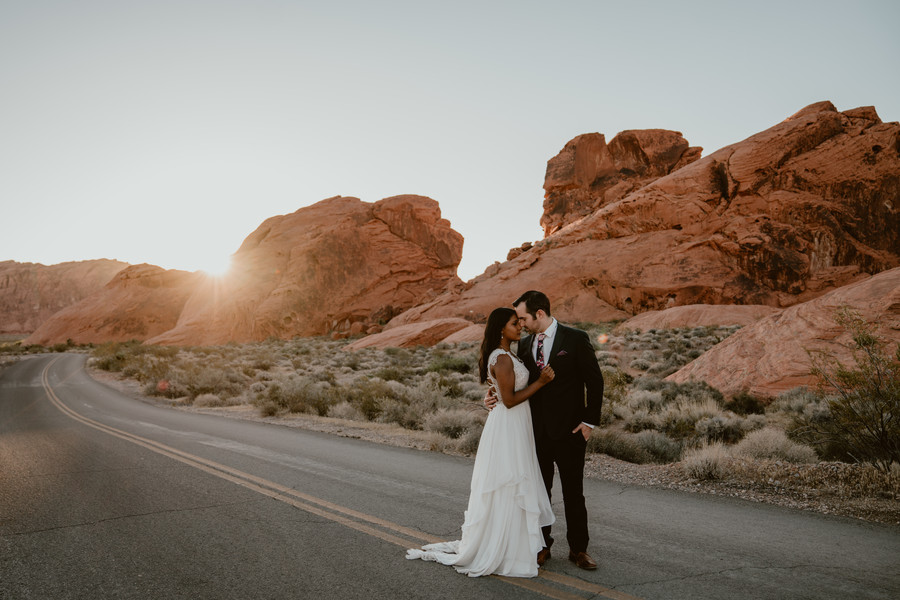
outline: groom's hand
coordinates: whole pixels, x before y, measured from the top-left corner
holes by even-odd
[[[581,432],[586,442],[588,440],[591,434],[592,430],[587,424],[581,422],[571,433]]]
[[[495,407],[498,401],[493,385],[488,390],[488,391],[484,398],[483,402],[486,409],[490,411]]]

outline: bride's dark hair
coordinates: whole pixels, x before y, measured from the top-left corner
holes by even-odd
[[[488,366],[487,363],[491,353],[500,346],[501,336],[502,331],[512,316],[516,315],[516,311],[511,308],[505,307],[500,307],[493,310],[488,318],[481,347],[478,365],[479,369],[480,381],[483,383],[487,381]]]

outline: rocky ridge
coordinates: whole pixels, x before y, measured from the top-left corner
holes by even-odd
[[[555,311],[562,320],[591,321],[623,319],[647,311],[696,304],[755,304],[781,308],[800,303],[900,264],[900,123],[882,123],[872,106],[838,112],[830,102],[822,102],[807,107],[777,125],[701,159],[692,161],[616,200],[606,203],[603,189],[598,196],[600,207],[586,216],[574,218],[540,242],[514,250],[509,261],[492,265],[481,276],[399,316],[389,326],[450,317],[482,320],[494,306],[507,305],[525,289],[550,289]],[[548,190],[558,189],[558,169],[548,167]],[[576,165],[579,140],[573,153],[565,160]]]
[[[175,270],[167,270],[150,264],[142,264],[128,267],[119,272],[103,289],[56,313],[24,340],[24,344],[37,344],[48,345],[64,342],[69,339],[78,344],[128,341],[133,339],[144,340],[167,331],[174,326],[187,300],[197,285],[207,278],[204,274]]]
[[[116,274],[130,265],[116,260],[102,259],[63,263],[47,266],[41,264],[4,261],[0,263],[0,335],[21,335],[33,333],[41,324],[58,311],[77,302],[102,289]]]
[[[753,324],[743,328],[667,378],[680,383],[693,379],[706,382],[729,396],[744,391],[759,397],[770,398],[780,393],[799,386],[814,387],[816,380],[810,373],[812,364],[809,352],[823,352],[852,366],[851,335],[836,324],[835,316],[839,308],[846,306],[856,310],[864,319],[875,325],[877,334],[894,349],[900,342],[900,268],[895,268],[831,292],[811,301],[788,308],[783,311],[763,318]]]

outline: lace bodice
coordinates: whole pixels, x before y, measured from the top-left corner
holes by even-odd
[[[499,398],[500,391],[493,374],[492,369],[496,363],[498,358],[503,354],[507,354],[512,358],[515,377],[514,391],[518,391],[526,387],[528,383],[529,375],[528,369],[520,359],[514,354],[506,351],[500,348],[496,348],[490,355],[488,365],[488,379],[497,392]]]

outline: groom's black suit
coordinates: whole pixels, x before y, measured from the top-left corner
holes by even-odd
[[[589,539],[586,507],[583,494],[583,478],[586,442],[581,432],[571,433],[582,422],[592,425],[599,425],[604,386],[602,374],[589,338],[585,331],[558,324],[552,347],[548,354],[545,347],[545,359],[554,370],[555,378],[534,394],[530,399],[537,457],[548,494],[551,490],[555,463],[560,473],[567,527],[567,538],[570,550],[577,553],[586,551]],[[536,364],[532,347],[536,336],[530,335],[520,340],[517,353],[530,371],[530,383],[538,379],[540,372]],[[550,547],[552,540],[549,525],[543,529],[546,547]]]

